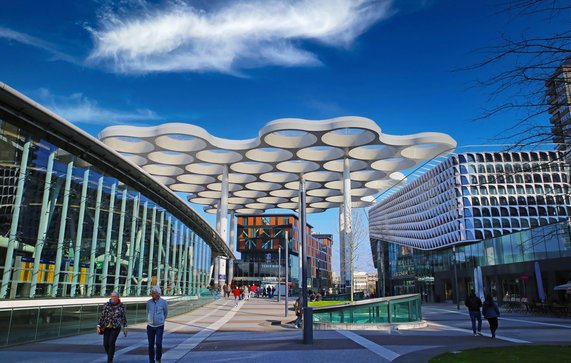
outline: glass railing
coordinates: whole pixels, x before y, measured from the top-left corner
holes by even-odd
[[[351,304],[335,305],[317,308],[313,308],[313,323],[319,323],[348,324],[390,324],[395,323],[418,322],[422,320],[421,305],[421,299],[420,294],[412,294],[410,295],[404,295],[358,301]]]
[[[68,305],[41,307],[0,309],[0,333],[0,348],[13,345],[67,336],[71,336],[87,332],[94,332],[103,304],[79,304],[75,305]],[[197,296],[188,296],[169,299],[169,316],[175,316],[192,311],[212,301],[212,297],[207,289],[202,289]],[[126,306],[127,320],[130,325],[146,322],[146,301],[140,302],[123,302]]]

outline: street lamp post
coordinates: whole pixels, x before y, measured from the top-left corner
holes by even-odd
[[[300,218],[299,217],[300,225],[300,256],[302,256],[301,263],[301,288],[302,286],[301,295],[301,299],[303,314],[303,340],[304,344],[313,344],[313,322],[312,309],[308,307],[307,296],[307,284],[308,274],[306,240],[305,242],[306,228],[306,211],[305,204],[306,200],[305,189],[305,182],[302,176],[300,179],[300,194],[299,198],[300,204],[299,212]]]
[[[285,317],[289,316],[288,315],[288,305],[289,287],[289,283],[288,279],[289,273],[289,258],[288,254],[289,250],[289,234],[287,229],[285,232]]]
[[[460,310],[459,298],[458,283],[457,276],[456,257],[456,250],[454,245],[452,249],[453,250],[453,254],[452,258],[454,275],[454,288],[456,300],[457,308],[457,310]]]
[[[280,302],[280,292],[281,274],[281,246],[278,242],[278,267],[277,292],[277,301]]]

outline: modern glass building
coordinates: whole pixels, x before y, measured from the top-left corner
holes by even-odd
[[[236,262],[234,279],[237,284],[243,283],[254,283],[259,284],[277,282],[280,275],[280,282],[285,281],[285,241],[288,240],[288,281],[292,282],[295,286],[299,286],[300,276],[299,251],[299,219],[293,214],[270,214],[253,216],[237,216],[237,222],[238,250],[241,254],[241,260]],[[328,234],[312,234],[312,226],[306,225],[305,242],[308,266],[308,288],[321,290],[331,288],[331,276],[332,236]]]
[[[536,151],[532,152],[493,152],[456,154],[452,156],[373,208],[369,212],[371,245],[375,263],[379,271],[380,291],[390,295],[415,292],[425,293],[435,300],[450,299],[454,282],[452,267],[456,265],[460,289],[459,295],[462,299],[477,280],[473,270],[480,267],[478,275],[483,274],[483,287],[498,294],[512,293],[514,281],[539,275],[535,290],[528,286],[525,295],[537,294],[542,286],[546,292],[571,277],[571,245],[569,241],[569,218],[571,214],[569,167],[563,154],[555,151]],[[536,273],[535,261],[539,267]]]
[[[438,302],[455,299],[454,272],[455,268],[460,299],[464,298],[470,289],[476,289],[474,270],[480,267],[483,279],[482,284],[485,290],[493,294],[499,302],[514,301],[522,301],[527,302],[540,301],[539,283],[543,290],[544,302],[566,301],[565,291],[554,291],[554,287],[571,280],[571,227],[569,222],[561,222],[513,233],[470,244],[435,250],[421,250],[395,244],[387,244],[387,278],[385,288],[391,296],[418,292],[423,294],[427,300]]]
[[[161,285],[166,295],[190,295],[209,283],[212,259],[217,256],[233,257],[232,252],[217,233],[184,201],[137,166],[94,138],[4,84],[0,84],[0,267],[1,281],[0,298],[69,297],[106,296],[112,291],[118,291],[125,296],[148,295],[151,285]]]
[[[553,141],[558,144],[558,149],[567,153],[567,157],[571,158],[569,154],[571,150],[571,61],[571,57],[566,59],[550,78],[546,81],[547,95],[547,101],[549,105],[548,111],[551,116],[550,119],[552,126]]]

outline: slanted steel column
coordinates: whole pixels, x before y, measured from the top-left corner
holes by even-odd
[[[201,242],[202,244],[202,238],[198,238],[196,242],[196,252],[195,256],[196,262],[196,286],[197,290],[202,287],[202,247]]]
[[[177,260],[177,253],[179,248],[178,244],[179,236],[179,222],[176,218],[173,229],[173,234],[171,242],[171,249],[172,247],[171,256],[171,261],[169,277],[171,290],[170,293],[174,295],[176,290],[177,285],[177,281],[176,279],[178,271]]]
[[[139,210],[139,194],[137,194],[133,201],[133,206],[131,218],[131,223],[129,245],[128,251],[129,253],[127,272],[127,277],[125,282],[125,286],[123,296],[131,296],[131,281],[133,274],[133,260],[135,256],[136,251],[137,235],[137,221]]]
[[[183,257],[183,261],[182,266],[183,266],[182,273],[183,274],[182,281],[182,295],[189,295],[189,286],[190,276],[188,272],[189,270],[189,259],[190,255],[189,253],[190,245],[189,241],[190,237],[190,233],[189,229],[185,226]]]
[[[203,259],[204,257],[203,264],[204,273],[203,276],[203,285],[204,287],[208,287],[210,282],[210,262],[209,262],[211,258],[210,256],[210,252],[207,245],[206,246],[206,242],[203,241]]]
[[[98,234],[99,226],[99,219],[100,215],[102,194],[103,182],[103,176],[101,176],[98,181],[98,186],[97,190],[95,208],[95,212],[93,222],[92,237],[90,253],[90,260],[88,277],[87,296],[93,296],[93,292],[95,281],[95,274],[96,252]]]
[[[161,211],[159,229],[159,245],[157,251],[157,272],[156,285],[161,287],[161,276],[165,274],[162,270],[163,262],[162,264],[162,259],[164,248],[164,230],[165,210]]]
[[[81,273],[80,262],[81,247],[83,235],[83,226],[85,217],[85,213],[87,202],[87,194],[89,183],[89,178],[90,170],[86,169],[83,176],[81,197],[80,202],[80,206],[78,219],[75,245],[74,254],[74,263],[72,281],[70,296],[75,298],[79,277]],[[84,293],[81,290],[80,293]]]
[[[40,263],[41,257],[47,234],[49,214],[50,214],[49,202],[51,185],[52,181],[53,166],[56,150],[49,154],[46,170],[43,195],[36,243],[34,251],[34,262],[32,271],[31,282],[29,297],[34,298],[36,291]]]
[[[169,274],[170,274],[169,262],[170,253],[170,249],[172,230],[172,216],[169,215],[167,225],[166,245],[165,248],[165,257],[164,268],[163,294],[167,294],[167,289],[170,278]]]
[[[190,245],[189,256],[189,264],[190,262],[189,271],[190,294],[195,294],[196,285],[195,284],[196,273],[195,271],[196,263],[195,265],[196,246],[195,241],[196,243],[196,235],[192,230],[191,233]]]
[[[56,253],[55,265],[54,280],[52,286],[51,296],[56,297],[58,292],[60,277],[64,243],[68,212],[71,186],[71,182],[74,163],[70,161],[67,166],[66,178],[65,182],[64,193],[61,215],[58,238]]]
[[[141,236],[140,240],[138,244],[139,248],[138,249],[139,256],[138,265],[138,277],[136,295],[140,297],[142,289],[143,271],[144,256],[146,237],[147,216],[148,212],[148,201],[145,201],[143,208],[143,213],[141,227]]]
[[[181,221],[180,226],[179,235],[177,247],[178,256],[177,257],[177,263],[178,267],[176,281],[177,279],[177,286],[176,295],[182,294],[182,288],[183,266],[183,258],[185,243],[185,225]]]
[[[106,296],[106,288],[107,284],[110,255],[111,239],[113,230],[114,210],[115,199],[116,189],[117,183],[113,183],[111,187],[109,206],[108,215],[107,227],[106,234],[105,249],[102,273],[102,286],[100,290],[100,296]]]
[[[118,236],[116,257],[115,264],[115,272],[114,287],[114,291],[119,291],[120,286],[119,286],[121,275],[121,267],[123,264],[123,260],[122,253],[124,238],[123,239],[126,214],[126,206],[128,195],[127,187],[122,191],[122,197],[120,214],[120,218]]]
[[[149,245],[149,251],[147,271],[147,288],[146,295],[150,294],[152,286],[153,266],[154,267],[153,263],[154,255],[154,245],[156,230],[156,220],[157,208],[155,205],[152,210],[151,223],[151,233]]]
[[[17,240],[17,235],[20,218],[20,214],[22,205],[22,199],[26,180],[29,155],[29,152],[32,142],[27,140],[23,147],[17,186],[12,217],[4,268],[1,287],[0,290],[0,298],[5,299],[8,291],[8,287],[12,273],[14,260],[13,254],[16,247],[19,243]]]

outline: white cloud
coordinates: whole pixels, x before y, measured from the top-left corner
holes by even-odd
[[[15,31],[4,27],[0,27],[0,39],[6,39],[10,41],[14,41],[23,44],[43,50],[47,52],[53,56],[55,60],[61,60],[75,64],[79,63],[78,60],[72,57],[57,50],[55,46],[50,43],[34,37],[27,34]]]
[[[302,48],[302,41],[314,41],[333,47],[345,47],[375,22],[391,15],[392,0],[255,0],[228,2],[229,6],[208,10],[199,10],[181,2],[160,10],[152,9],[146,6],[134,15],[124,15],[109,11],[101,17],[100,29],[90,29],[96,44],[88,60],[98,62],[108,62],[114,71],[121,73],[136,73],[186,71],[214,71],[226,73],[235,73],[241,69],[268,65],[289,66],[320,64],[316,54]]]
[[[48,89],[40,89],[39,95],[40,103],[44,104],[46,107],[70,122],[78,124],[85,123],[103,125],[108,125],[119,124],[127,122],[143,122],[157,120],[163,119],[153,111],[146,109],[139,109],[129,112],[103,108],[98,105],[97,101],[89,98],[80,93],[75,93],[68,96],[61,96],[52,94]]]
[[[308,108],[317,112],[325,117],[334,117],[335,115],[346,114],[350,113],[340,105],[334,102],[323,101],[315,99],[310,99],[305,103]]]

